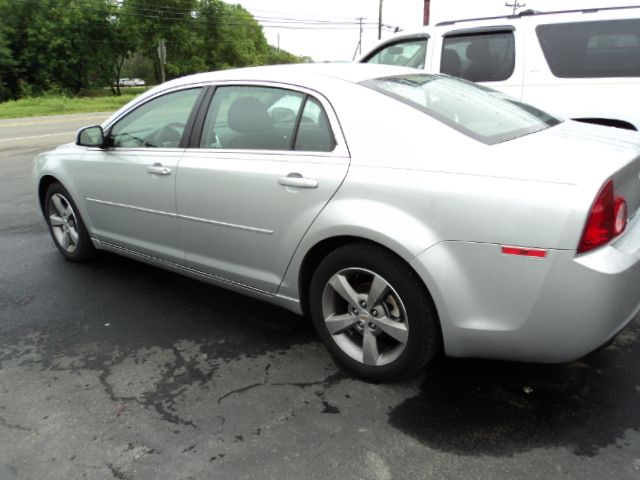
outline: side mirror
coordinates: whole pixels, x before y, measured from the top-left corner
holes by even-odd
[[[76,144],[80,146],[95,147],[104,147],[104,133],[101,126],[89,126],[83,128],[78,131],[76,139]]]

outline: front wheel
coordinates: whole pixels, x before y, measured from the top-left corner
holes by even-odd
[[[76,206],[67,190],[60,183],[52,183],[46,193],[44,205],[45,215],[51,236],[56,246],[65,258],[71,261],[85,261],[93,257],[96,252]]]
[[[437,315],[431,297],[419,277],[404,261],[387,250],[377,246],[361,243],[354,243],[339,248],[328,255],[320,264],[313,275],[309,295],[310,311],[316,330],[336,360],[354,373],[369,379],[381,381],[415,374],[440,350],[441,336]]]

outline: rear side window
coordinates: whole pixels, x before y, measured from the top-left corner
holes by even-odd
[[[636,77],[640,75],[640,19],[630,19],[540,25],[535,29],[543,51],[552,73],[557,77],[564,78]]]
[[[290,150],[297,117],[304,99],[304,94],[286,89],[252,86],[223,86],[217,88],[210,106],[203,129],[200,145],[201,148],[247,149],[254,150]]]
[[[402,41],[391,44],[384,47],[365,60],[365,63],[383,64],[390,65],[403,66],[424,69],[427,43],[427,38],[418,39]]]
[[[330,128],[328,119],[324,110],[318,101],[308,96],[305,105],[296,135],[295,150],[302,151],[327,152],[332,151],[335,146],[335,141]]]
[[[218,87],[209,106],[200,141],[200,148],[215,149],[260,150],[292,150],[314,152],[328,152],[333,150],[336,145],[326,113],[320,103],[315,99],[304,93],[287,89],[259,86],[232,85]]]
[[[459,77],[476,82],[502,81],[510,78],[513,73],[515,64],[515,44],[513,32],[488,33],[450,36],[444,38],[440,70],[443,73]]]

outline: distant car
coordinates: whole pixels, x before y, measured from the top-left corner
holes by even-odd
[[[640,135],[626,131],[561,120],[503,95],[460,79],[383,65],[322,64],[228,70],[186,77],[156,86],[125,106],[102,125],[87,127],[78,132],[77,141],[35,158],[35,188],[55,245],[71,261],[87,260],[99,249],[130,257],[270,302],[298,313],[309,313],[322,340],[338,361],[359,375],[383,381],[421,369],[443,347],[446,355],[561,363],[584,355],[611,339],[637,314],[640,304],[640,179]],[[244,322],[240,306],[228,321]]]
[[[628,7],[596,8],[554,12],[538,12],[530,10],[511,16],[448,21],[413,32],[405,32],[383,41],[362,57],[361,62],[408,66],[420,68],[433,73],[445,73],[481,83],[551,112],[581,121],[640,131],[640,110],[637,103],[628,99],[640,98],[640,6]]]
[[[133,81],[128,78],[120,78],[118,82],[119,86],[134,86]]]
[[[131,86],[143,86],[146,84],[145,81],[139,78],[134,78],[130,80]]]

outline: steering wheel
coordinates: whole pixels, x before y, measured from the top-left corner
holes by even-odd
[[[172,122],[155,131],[145,139],[144,146],[150,147],[167,148],[177,148],[184,131],[185,124],[181,122]]]

